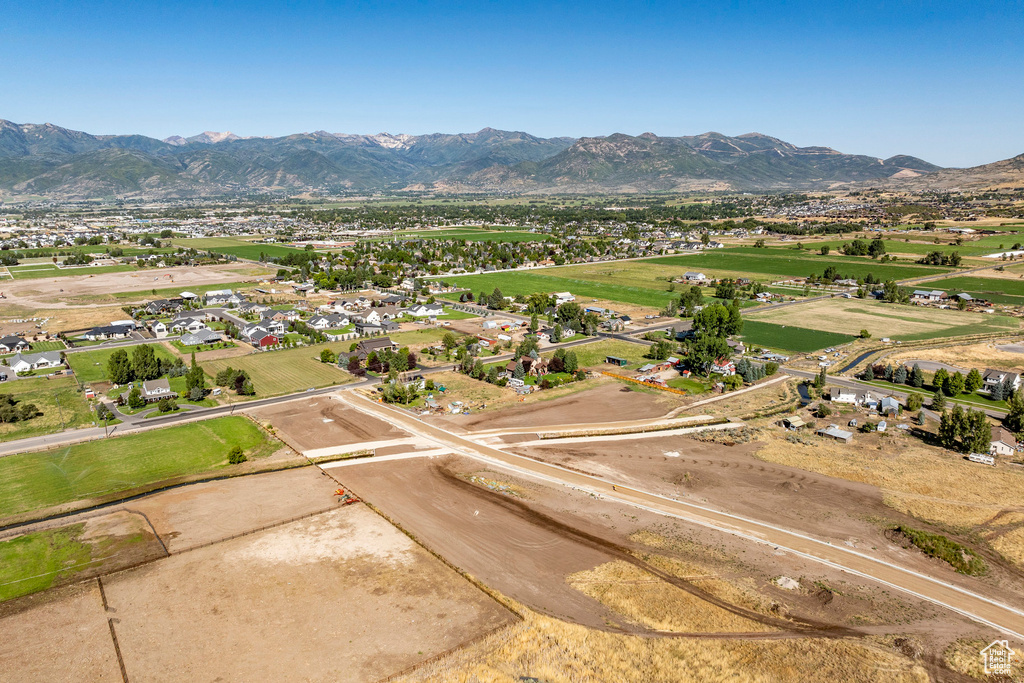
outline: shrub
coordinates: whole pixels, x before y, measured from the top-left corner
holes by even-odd
[[[230,464],[238,464],[246,461],[247,458],[239,445],[234,445],[228,452],[227,458]]]
[[[947,562],[958,572],[969,575],[979,575],[987,572],[987,566],[983,559],[972,550],[953,541],[944,536],[899,525],[892,530],[903,536],[927,555]]]
[[[830,407],[824,403],[820,403],[817,408],[815,412],[815,416],[819,418],[824,418],[828,417],[833,413]]]
[[[907,398],[907,409],[911,411],[915,411],[920,410],[923,404],[923,399],[921,395],[914,393],[910,393]]]
[[[158,408],[159,412],[164,413],[170,412],[177,407],[175,403],[168,398],[163,398],[158,401]]]

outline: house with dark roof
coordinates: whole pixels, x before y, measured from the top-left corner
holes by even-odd
[[[127,325],[109,325],[94,327],[83,335],[87,340],[94,341],[99,340],[125,338],[130,336],[134,328]]]
[[[22,351],[28,350],[32,347],[24,338],[13,335],[11,335],[0,338],[0,352],[5,353],[21,352]]]
[[[169,384],[169,380],[165,378],[162,378],[143,382],[140,387],[140,393],[143,399],[147,403],[156,402],[166,398],[171,399],[177,398],[178,394],[172,390]],[[127,402],[128,397],[132,390],[130,386],[126,391],[122,392],[119,397],[122,403]]]
[[[386,336],[362,340],[358,342],[355,352],[360,360],[364,360],[372,353],[376,352],[378,353],[385,350],[398,351],[399,345]]]

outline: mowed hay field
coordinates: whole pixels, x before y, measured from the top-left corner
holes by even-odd
[[[1012,332],[1019,329],[1019,322],[1011,317],[924,307],[903,306],[857,299],[828,299],[746,314],[746,320],[822,331],[847,335],[858,335],[863,328],[876,337],[889,337],[905,341],[994,332]],[[745,327],[744,334],[750,333]]]
[[[96,498],[141,487],[170,478],[200,473],[226,466],[228,451],[237,444],[251,458],[267,456],[282,445],[269,437],[246,417],[232,416],[88,442],[38,453],[24,453],[4,457],[0,469],[0,516],[8,516],[85,499]]]
[[[238,357],[209,361],[202,364],[204,370],[212,379],[221,371],[229,367],[246,371],[249,375],[256,391],[256,398],[297,392],[310,388],[317,388],[350,382],[354,378],[335,364],[324,364],[318,359],[323,348],[329,348],[336,353],[349,351],[350,342],[339,342],[330,344],[302,347],[277,351],[260,352]]]

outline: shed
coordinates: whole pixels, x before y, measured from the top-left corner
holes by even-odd
[[[853,433],[848,431],[842,430],[836,425],[832,424],[825,428],[817,430],[818,435],[827,437],[847,444],[852,442]]]
[[[626,366],[628,364],[628,360],[620,357],[612,356],[606,356],[605,363],[622,367]]]

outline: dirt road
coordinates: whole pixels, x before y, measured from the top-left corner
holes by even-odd
[[[522,474],[582,488],[638,507],[730,533],[743,539],[769,544],[851,574],[869,579],[931,602],[1001,631],[1024,643],[1024,612],[973,592],[876,558],[856,550],[835,546],[804,534],[725,512],[631,488],[486,446],[425,423],[398,409],[371,401],[347,391],[343,399],[355,408],[416,434],[420,434],[461,454],[510,469]]]

